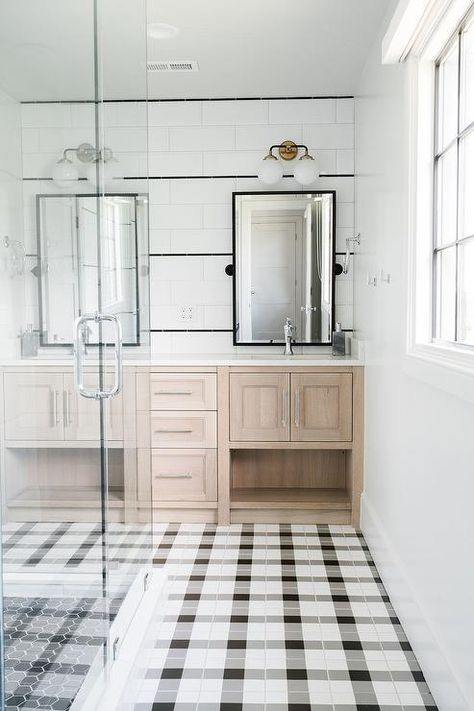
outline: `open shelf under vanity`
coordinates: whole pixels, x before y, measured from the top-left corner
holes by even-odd
[[[6,506],[9,521],[77,521],[92,522],[99,521],[102,504],[102,496],[99,477],[100,468],[99,464],[100,450],[70,447],[66,448],[53,448],[15,447],[6,449],[5,454],[9,474],[5,482]],[[106,505],[109,512],[109,520],[116,522],[122,521],[124,516],[124,457],[123,448],[109,451],[109,485]]]
[[[233,522],[283,522],[287,520],[316,523],[351,523],[352,495],[351,480],[347,470],[346,450],[300,450],[236,449],[231,452],[231,485],[230,500],[231,518]]]

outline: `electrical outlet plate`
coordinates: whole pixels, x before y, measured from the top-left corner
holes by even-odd
[[[178,307],[178,316],[179,320],[184,321],[192,321],[194,318],[194,306],[183,305]]]

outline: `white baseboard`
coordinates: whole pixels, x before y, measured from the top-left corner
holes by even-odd
[[[364,493],[361,502],[361,528],[390,599],[404,629],[440,711],[472,711],[467,703],[457,680],[432,629],[431,625],[423,612],[423,606],[417,598],[403,565],[396,554],[379,518],[367,497]]]

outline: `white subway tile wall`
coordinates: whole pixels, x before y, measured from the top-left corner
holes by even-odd
[[[19,355],[19,333],[20,323],[26,328],[26,321],[23,325],[24,299],[24,279],[16,274],[16,266],[14,256],[14,243],[23,242],[22,188],[21,176],[21,124],[20,105],[2,92],[0,92],[0,154],[2,158],[0,169],[0,352],[4,358],[12,358]],[[25,269],[32,268],[31,260],[25,259]],[[35,141],[35,136],[30,136],[30,144]]]
[[[342,254],[345,250],[345,239],[354,235],[354,146],[354,100],[316,99],[152,102],[148,105],[138,102],[108,102],[103,108],[105,142],[120,160],[122,174],[130,178],[119,183],[118,191],[130,191],[142,186],[137,180],[150,175],[150,296],[153,351],[163,353],[232,353],[232,280],[224,271],[231,260],[232,242],[232,191],[259,191],[269,189],[254,178],[259,162],[271,144],[277,144],[286,139],[307,143],[311,153],[318,153],[322,174],[314,187],[336,190],[337,210],[336,250]],[[27,104],[22,106],[23,148],[23,178],[48,178],[65,148],[87,141],[94,142],[94,108],[86,104]],[[353,321],[352,277],[340,275],[336,284],[336,317],[345,329],[351,329]],[[25,227],[29,241],[34,242],[34,195],[39,192],[60,192],[49,182],[24,181]],[[293,179],[286,178],[274,189],[281,190],[302,189]],[[35,295],[32,291],[30,311],[35,312]],[[81,184],[81,191],[87,191],[87,184]]]

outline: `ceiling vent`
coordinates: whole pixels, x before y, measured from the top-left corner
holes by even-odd
[[[166,72],[170,73],[183,72],[195,72],[199,71],[198,62],[193,60],[180,61],[174,60],[165,61],[161,60],[151,60],[147,62],[147,70],[150,72]]]

